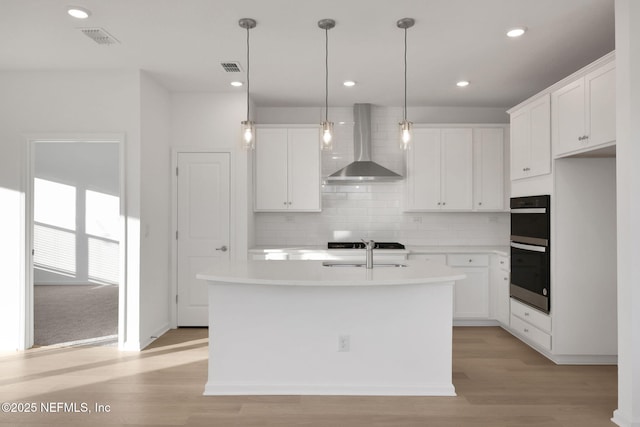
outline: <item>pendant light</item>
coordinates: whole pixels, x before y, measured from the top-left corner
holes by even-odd
[[[397,27],[403,29],[404,29],[404,95],[403,120],[399,123],[400,139],[400,145],[401,149],[405,150],[409,149],[412,136],[412,122],[407,120],[407,29],[412,27],[415,23],[415,20],[411,18],[404,18],[397,21]]]
[[[332,150],[333,130],[333,123],[328,121],[328,30],[335,27],[335,20],[331,19],[323,19],[318,22],[318,27],[325,30],[325,119],[321,124],[322,131],[321,138],[321,149],[328,151]]]
[[[239,26],[244,29],[246,29],[247,61],[247,74],[246,78],[247,82],[247,111],[246,120],[241,122],[242,147],[248,150],[253,150],[255,147],[255,129],[254,122],[250,120],[250,53],[249,30],[256,27],[257,23],[256,20],[249,18],[243,18],[239,20]]]

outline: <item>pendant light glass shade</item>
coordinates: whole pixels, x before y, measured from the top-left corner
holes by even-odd
[[[247,111],[246,120],[241,122],[241,143],[243,148],[247,150],[253,150],[255,147],[255,127],[254,122],[250,120],[250,53],[249,30],[256,27],[257,23],[254,19],[248,18],[243,18],[239,20],[239,26],[244,29],[246,29],[247,75],[246,79],[247,81],[247,98],[246,103]]]
[[[410,147],[410,143],[412,139],[412,127],[413,123],[406,120],[399,123],[400,129],[400,134],[399,138],[400,144],[400,148],[403,150],[408,150]]]
[[[322,135],[321,148],[324,150],[332,150],[333,130],[333,122],[324,121],[321,123],[322,131]]]
[[[407,29],[412,27],[415,23],[415,20],[411,18],[404,18],[397,21],[398,28],[404,29],[404,96],[403,119],[399,124],[399,129],[400,133],[399,137],[400,147],[403,150],[409,150],[412,138],[412,122],[407,120]]]
[[[331,151],[333,147],[333,122],[328,121],[328,30],[335,27],[335,21],[332,19],[323,19],[317,22],[319,27],[325,31],[325,119],[321,124],[321,149],[327,151]]]
[[[254,122],[248,120],[241,122],[242,145],[246,150],[251,150],[255,149],[255,127]]]

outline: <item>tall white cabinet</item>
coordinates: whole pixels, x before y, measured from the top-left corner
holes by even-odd
[[[511,299],[509,331],[557,363],[568,364],[601,363],[615,363],[617,358],[616,245],[615,80],[615,53],[610,53],[509,111],[511,115],[513,173],[511,187],[512,197],[551,194],[551,228],[550,251],[551,256],[550,313],[544,313]],[[551,157],[545,141],[544,153],[549,173],[526,176],[519,164],[531,151],[517,142],[527,140],[527,110],[532,111],[537,105],[541,119],[551,113]],[[546,132],[538,140],[545,140]]]
[[[319,137],[319,127],[263,127],[256,130],[255,169],[254,177],[255,183],[255,211],[309,211],[313,212],[321,210],[321,198],[320,189],[321,171]]]

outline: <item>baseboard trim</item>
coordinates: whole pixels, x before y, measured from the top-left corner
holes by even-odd
[[[364,386],[344,384],[322,384],[312,385],[290,384],[243,384],[207,382],[203,395],[208,396],[239,395],[331,395],[382,396],[456,396],[454,384],[433,384],[422,386],[401,385],[369,386]]]
[[[496,320],[490,319],[453,319],[453,326],[475,326],[479,327],[494,326],[501,326],[500,322]]]
[[[156,329],[156,331],[151,334],[148,338],[141,342],[140,348],[141,350],[145,348],[158,338],[165,334],[165,333],[171,329],[169,324],[168,322]]]
[[[621,413],[619,409],[616,409],[613,414],[613,416],[611,419],[612,422],[621,427],[640,427],[640,421],[630,421],[624,417]]]

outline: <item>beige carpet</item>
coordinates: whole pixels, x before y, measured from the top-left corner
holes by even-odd
[[[40,346],[59,344],[78,344],[91,343],[99,345],[110,345],[117,344],[118,315],[118,286],[82,285],[35,285],[34,290],[34,344]]]

